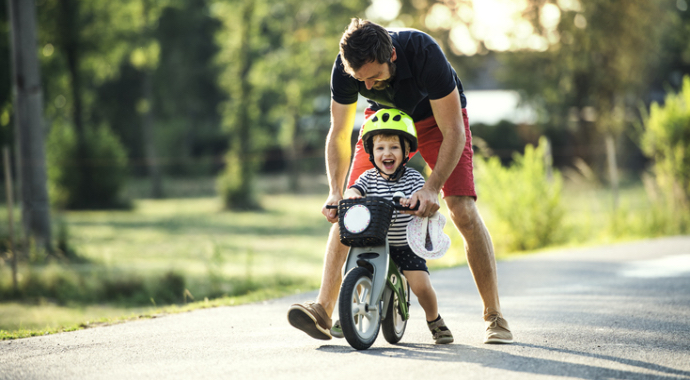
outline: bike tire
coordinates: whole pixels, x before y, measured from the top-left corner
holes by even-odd
[[[403,320],[398,307],[399,298],[396,292],[391,292],[391,298],[387,308],[386,317],[381,324],[381,328],[384,338],[391,344],[397,344],[402,338],[406,328],[407,320]],[[405,292],[405,301],[409,306],[410,292],[410,288],[409,283],[406,282],[403,288]]]
[[[379,310],[371,310],[366,305],[370,301],[372,286],[372,274],[365,267],[357,267],[349,271],[345,277],[341,287],[339,302],[339,316],[343,334],[350,345],[357,350],[364,350],[370,347],[377,338],[381,322]]]

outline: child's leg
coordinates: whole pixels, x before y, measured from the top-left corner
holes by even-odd
[[[412,291],[417,297],[420,304],[425,312],[427,322],[432,322],[438,318],[438,307],[436,295],[431,283],[429,274],[425,271],[414,271],[408,270],[403,272],[409,283]]]
[[[424,309],[426,316],[427,325],[436,344],[448,344],[454,341],[452,334],[438,313],[438,308],[436,294],[432,286],[428,272],[424,271],[409,271],[402,271],[407,278],[413,292],[417,297],[420,304]]]

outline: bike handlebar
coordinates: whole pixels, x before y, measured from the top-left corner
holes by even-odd
[[[414,211],[418,210],[418,203],[417,205],[413,207],[409,207],[401,205],[398,203],[392,200],[393,206],[396,210],[405,211]],[[326,209],[338,209],[338,205],[326,205]],[[396,200],[399,201],[399,198]]]

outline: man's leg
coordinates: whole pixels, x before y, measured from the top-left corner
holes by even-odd
[[[340,243],[339,238],[339,224],[334,224],[331,230],[327,244],[324,262],[323,273],[319,293],[317,297],[316,302],[323,306],[329,317],[332,316],[335,305],[339,292],[342,281],[342,268],[347,257],[348,247]]]
[[[339,229],[338,224],[334,224],[329,235],[324,260],[322,279],[319,293],[315,302],[307,302],[300,304],[293,304],[288,311],[288,321],[294,327],[303,331],[312,337],[318,339],[327,340],[332,338],[330,331],[332,324],[331,316],[333,312],[342,280],[342,267],[347,257],[348,247],[341,244],[339,240]]]
[[[465,239],[467,260],[483,303],[484,318],[487,324],[487,335],[484,343],[512,343],[513,338],[506,321],[502,317],[499,300],[495,258],[492,241],[488,231],[477,209],[473,198],[466,196],[447,196],[445,200],[450,212],[451,219]]]

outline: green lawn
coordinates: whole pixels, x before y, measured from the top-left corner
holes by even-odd
[[[100,276],[145,278],[154,278],[171,272],[184,276],[188,299],[203,300],[209,293],[233,295],[238,292],[231,288],[251,285],[249,289],[261,289],[263,283],[273,286],[283,284],[294,291],[314,289],[319,283],[325,241],[330,225],[319,213],[324,197],[311,195],[299,196],[270,195],[262,199],[264,211],[239,213],[223,211],[218,198],[196,198],[136,201],[132,211],[98,211],[66,212],[56,215],[67,227],[70,245],[87,263],[70,265],[70,269],[85,275],[87,279]],[[87,320],[141,312],[141,304],[134,308],[124,307],[79,305],[61,306],[54,299],[34,298],[28,303],[0,303],[0,330],[53,327]],[[33,265],[30,273],[26,264],[20,267],[20,282],[29,276],[49,278],[65,271],[64,266],[56,264]],[[9,262],[0,265],[0,280],[5,288],[11,287]]]

